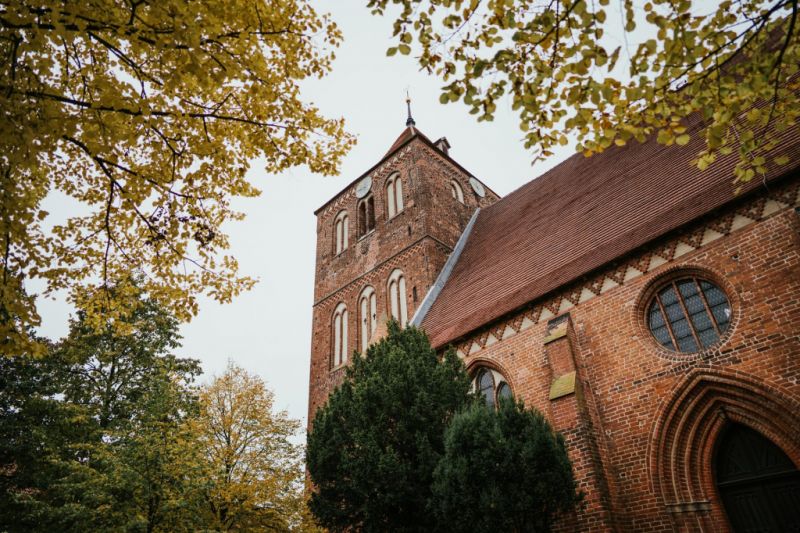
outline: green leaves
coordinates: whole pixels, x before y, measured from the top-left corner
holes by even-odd
[[[291,442],[300,424],[281,412],[274,412],[272,394],[260,379],[231,364],[224,374],[198,390],[192,383],[201,370],[196,360],[177,358],[170,352],[179,346],[176,319],[150,301],[144,301],[132,314],[124,316],[126,334],[113,327],[97,333],[82,312],[71,324],[70,335],[43,357],[0,358],[0,468],[0,530],[9,532],[88,531],[150,531],[155,532],[313,530],[305,511],[300,447]]]
[[[622,25],[627,35],[611,41],[602,36],[618,31],[619,17],[606,16],[608,1],[561,0],[539,10],[526,0],[489,0],[481,3],[432,0],[369,0],[383,14],[387,4],[401,6],[394,24],[398,37],[414,33],[414,39],[399,38],[407,46],[415,44],[420,65],[449,84],[440,97],[442,104],[461,100],[478,120],[490,120],[498,100],[507,97],[519,117],[525,147],[531,149],[536,160],[546,157],[565,135],[576,138],[581,151],[588,155],[653,135],[662,143],[684,147],[694,135],[705,139],[708,157],[696,159],[698,165],[708,166],[720,156],[738,154],[736,180],[745,181],[769,171],[775,160],[769,157],[764,164],[753,164],[754,159],[775,148],[778,133],[800,121],[800,28],[795,3],[769,0],[723,1],[709,12],[690,0],[645,2],[638,13],[631,0],[622,0]],[[706,122],[691,131],[679,131],[678,126],[697,114]],[[627,62],[627,69],[616,69],[621,57]]]
[[[134,314],[126,317],[128,333],[120,336],[109,329],[99,334],[87,325],[83,313],[71,323],[70,335],[41,358],[0,358],[0,465],[16,465],[0,483],[0,529],[7,531],[112,531],[141,528],[156,531],[187,531],[195,529],[191,509],[193,498],[187,485],[188,463],[197,458],[193,450],[181,447],[182,421],[193,412],[194,394],[190,383],[200,371],[196,361],[176,358],[168,352],[177,346],[177,321],[149,302],[143,302]]]
[[[470,392],[471,384],[460,359],[450,350],[440,359],[432,349],[425,334],[413,327],[401,331],[395,322],[390,322],[388,336],[368,349],[364,357],[356,352],[342,384],[329,396],[327,404],[316,412],[308,437],[306,464],[314,488],[309,505],[322,526],[334,531],[545,531],[556,513],[571,509],[576,502],[575,483],[564,443],[539,413],[527,410],[520,404],[502,401],[499,412],[491,411]]]
[[[470,384],[462,363],[451,350],[440,361],[423,332],[412,327],[402,330],[392,321],[387,337],[369,348],[365,356],[355,354],[344,381],[330,396],[326,405],[316,412],[308,437],[307,468],[315,489],[310,501],[310,507],[322,526],[334,530],[356,529],[362,531],[427,531],[435,527],[434,518],[428,511],[432,473],[443,450],[443,437],[446,424],[468,401]]]
[[[538,411],[525,409],[524,405],[509,399],[502,399],[496,411],[482,403],[476,403],[454,417],[445,432],[445,452],[434,473],[432,508],[447,531],[462,532],[527,531],[549,531],[553,519],[560,513],[573,509],[580,498],[576,492],[577,486],[563,440]]]

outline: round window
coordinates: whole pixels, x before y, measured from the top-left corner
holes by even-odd
[[[730,326],[732,314],[729,299],[720,287],[705,279],[694,276],[675,278],[659,288],[647,306],[646,322],[653,336],[665,349],[686,353],[701,351],[717,343]]]

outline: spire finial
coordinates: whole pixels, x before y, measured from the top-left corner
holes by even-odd
[[[411,101],[408,89],[406,91],[406,100],[408,116],[407,115],[406,126],[408,127],[415,126],[415,122],[412,116],[411,109]]]

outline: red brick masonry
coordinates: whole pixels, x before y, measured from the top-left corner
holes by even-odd
[[[358,241],[355,229],[355,182],[318,211],[317,273],[313,322],[309,420],[341,377],[341,369],[331,369],[331,314],[340,301],[349,306],[349,350],[360,347],[357,298],[367,284],[376,288],[381,319],[387,314],[386,281],[394,267],[404,270],[410,318],[435,280],[476,206],[483,208],[456,268],[423,323],[438,348],[453,344],[471,371],[488,366],[503,374],[516,396],[541,410],[565,436],[585,500],[582,510],[559,523],[562,531],[730,531],[711,469],[718,435],[729,421],[748,425],[766,436],[800,466],[800,216],[795,209],[800,203],[800,132],[788,132],[783,146],[793,163],[768,175],[768,187],[754,181],[739,196],[732,194],[729,162],[704,175],[688,163],[697,151],[676,152],[648,144],[587,159],[572,159],[498,202],[491,190],[484,199],[473,194],[468,182],[470,174],[413,129],[406,130],[381,162],[370,170],[376,202],[376,230]],[[649,296],[667,276],[692,273],[709,278],[725,291],[733,309],[732,324],[717,346],[692,355],[671,352],[658,345],[643,320]],[[405,211],[386,220],[382,184],[396,170],[404,178]],[[333,220],[342,208],[350,212],[350,247],[338,256],[333,256]],[[465,192],[466,206],[451,198],[449,180],[457,179]]]

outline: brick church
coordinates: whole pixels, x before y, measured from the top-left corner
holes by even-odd
[[[652,140],[613,148],[589,158],[578,154],[503,198],[452,158],[446,138],[433,142],[417,128],[410,115],[405,129],[377,163],[317,210],[317,259],[313,314],[309,421],[341,378],[349,356],[384,335],[387,317],[424,328],[437,350],[454,346],[487,404],[509,394],[541,410],[565,439],[585,501],[581,510],[560,524],[566,531],[800,531],[800,193],[800,127],[784,131],[779,151],[792,161],[737,189],[732,176],[738,155],[722,156],[704,172],[690,163],[703,146],[703,137],[695,134],[687,147],[665,147]],[[693,122],[688,131],[696,133],[701,124]]]

